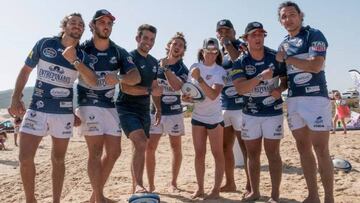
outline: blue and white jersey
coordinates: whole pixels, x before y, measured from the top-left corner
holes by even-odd
[[[275,51],[265,47],[265,54],[262,60],[258,61],[252,58],[250,54],[246,54],[242,55],[239,59],[234,62],[234,66],[231,73],[233,81],[238,78],[246,78],[247,80],[251,79],[255,77],[263,71],[269,68],[273,69],[273,79],[265,80],[261,82],[250,92],[244,94],[244,103],[243,113],[248,115],[265,117],[263,116],[274,116],[283,114],[282,107],[283,102],[281,98],[275,99],[271,94],[272,90],[278,87],[280,82],[280,77],[286,77],[286,68],[276,61],[276,53]]]
[[[239,110],[243,108],[244,103],[243,96],[239,95],[234,87],[230,73],[233,67],[233,62],[232,62],[229,54],[228,53],[224,53],[223,61],[222,66],[225,70],[226,72],[226,76],[224,79],[225,86],[224,87],[221,94],[221,98],[222,108],[225,110]],[[237,49],[239,49],[242,42],[239,40],[234,40],[236,41],[232,41],[232,45]]]
[[[70,64],[62,55],[65,48],[61,43],[61,39],[58,37],[53,37],[51,38],[44,38],[38,41],[30,53],[25,62],[26,65],[33,68],[37,67],[37,78],[31,103],[29,108],[41,112],[57,114],[73,114],[73,86],[74,82],[78,77],[78,72],[73,65]],[[89,57],[77,46],[77,56],[84,64],[89,65]]]
[[[141,81],[138,85],[142,87],[151,88],[153,80],[157,80],[158,65],[158,61],[154,57],[149,54],[145,57],[140,54],[137,50],[134,50],[129,53],[133,60],[139,72],[141,77]],[[141,113],[142,114],[150,111],[150,96],[148,95],[135,96],[124,93],[120,90],[116,103],[117,106],[119,106],[119,109],[124,109]]]
[[[116,45],[114,42],[110,41],[110,44],[107,50],[102,51],[98,50],[95,46],[92,39],[91,40],[85,41],[80,47],[88,54],[91,61],[91,66],[94,70],[96,74],[98,79],[96,87],[91,87],[86,84],[80,77],[79,82],[77,86],[78,96],[78,106],[95,106],[107,108],[115,108],[114,99],[115,89],[115,85],[107,85],[105,82],[105,76],[109,74],[119,74],[117,73],[126,74],[130,70],[136,67],[132,60],[132,58],[126,50]]]
[[[162,115],[171,115],[182,114],[181,95],[181,90],[177,91],[173,90],[168,81],[162,68],[158,68],[157,79],[158,85],[163,87],[163,92],[161,98],[161,103]],[[169,69],[183,82],[185,83],[187,81],[188,73],[189,73],[188,69],[181,59],[178,62],[172,65],[169,65]],[[150,111],[154,114],[155,113],[155,109],[154,105],[152,105],[152,110]]]
[[[302,27],[299,33],[294,37],[286,36],[284,41],[279,45],[286,51],[287,55],[301,59],[306,59],[311,57],[322,56],[326,59],[326,52],[328,45],[327,41],[323,34],[319,31],[308,26],[306,27]],[[328,93],[324,70],[325,66],[325,61],[322,68],[322,70],[318,73],[312,73],[304,71],[298,68],[293,65],[287,65],[288,85],[289,88],[288,93],[288,97],[307,96],[317,96],[328,97]]]

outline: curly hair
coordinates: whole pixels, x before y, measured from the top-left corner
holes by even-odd
[[[170,50],[170,46],[172,42],[176,39],[179,39],[183,41],[184,43],[184,52],[186,51],[187,47],[187,42],[183,33],[181,32],[176,32],[176,34],[169,40],[165,49],[166,51],[166,55],[168,55]],[[184,54],[183,52],[183,54],[182,57]]]

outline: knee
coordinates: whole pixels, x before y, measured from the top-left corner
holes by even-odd
[[[147,153],[154,154],[157,148],[158,147],[152,144],[147,144],[146,149]]]
[[[205,159],[206,152],[207,151],[198,149],[196,150],[195,151],[195,158],[198,159]]]
[[[33,164],[34,162],[34,156],[24,154],[20,153],[18,158],[20,163],[20,164],[24,166],[25,165]]]
[[[320,157],[328,157],[329,155],[329,150],[327,145],[314,145],[314,150],[317,156]]]
[[[113,150],[105,155],[107,156],[110,160],[116,161],[120,156],[121,154],[121,148],[120,148],[116,150]]]
[[[137,140],[134,144],[135,151],[141,152],[145,152],[146,148],[147,148],[147,144],[146,140]]]

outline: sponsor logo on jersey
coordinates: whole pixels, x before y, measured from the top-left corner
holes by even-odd
[[[301,47],[303,45],[303,41],[304,40],[300,39],[296,42],[295,46],[297,47]]]
[[[206,80],[210,80],[212,77],[212,75],[206,75],[205,78]]]
[[[128,58],[127,56],[127,61],[130,63],[134,64],[133,60],[131,56],[129,56]]]
[[[274,97],[270,96],[270,97],[265,98],[262,103],[267,106],[271,105],[276,101]]]
[[[50,94],[54,97],[68,97],[70,95],[70,91],[69,89],[61,88],[53,88],[50,90]]]
[[[43,51],[44,56],[48,57],[49,58],[55,58],[57,55],[57,51],[55,49],[47,47],[48,48],[44,48]]]
[[[318,52],[322,52],[326,51],[326,46],[325,42],[321,41],[314,41],[313,43],[312,41],[311,48],[310,46],[311,50]]]
[[[112,98],[113,97],[115,93],[115,89],[111,89],[113,90],[109,90],[109,91],[105,93],[105,97],[110,98]]]
[[[71,101],[65,102],[67,101],[61,101],[60,104],[60,108],[71,108],[72,106],[72,102]]]
[[[237,95],[237,91],[236,91],[235,87],[230,87],[225,90],[225,94],[229,97]]]
[[[98,61],[98,59],[95,55],[91,54],[89,55],[90,63],[90,64],[95,65]]]
[[[256,67],[255,67],[251,65],[247,65],[245,68],[246,74],[248,75],[252,75],[256,73]]]
[[[36,115],[36,112],[32,112],[34,111],[30,112],[30,116],[32,117],[36,117],[37,113]]]
[[[265,64],[265,62],[263,61],[261,62],[257,62],[256,61],[255,66],[260,66]]]
[[[305,87],[305,91],[306,93],[319,92],[320,90],[320,86],[308,86],[310,87]]]
[[[157,73],[157,66],[153,66],[152,71],[155,73]]]
[[[293,80],[295,84],[299,84],[298,85],[307,83],[308,82],[312,79],[312,74],[310,73],[300,73],[296,75]]]
[[[44,102],[40,100],[36,102],[36,105],[37,109],[43,108],[44,106]]]
[[[52,81],[61,82],[65,84],[70,84],[71,80],[71,78],[64,75],[63,76],[64,72],[63,68],[62,68],[58,66],[51,66],[50,65],[49,70],[43,69],[39,69],[38,74],[39,78],[43,78],[48,79]]]
[[[109,61],[110,64],[116,64],[117,62],[117,58],[114,56],[112,57],[111,58]]]
[[[175,96],[163,96],[162,99],[163,102],[166,103],[173,103],[177,101],[179,99]]]
[[[97,56],[106,56],[109,55],[105,52],[99,52],[98,51]]]

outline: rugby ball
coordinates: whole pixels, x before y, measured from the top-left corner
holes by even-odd
[[[351,171],[352,167],[349,161],[343,159],[337,158],[335,158],[332,160],[334,168],[340,170],[341,170],[347,173]]]
[[[201,88],[193,83],[187,82],[185,83],[184,83],[181,89],[182,93],[185,94],[190,95],[191,99],[192,97],[193,102],[200,102],[204,100],[205,100],[205,95]]]
[[[130,203],[160,203],[160,196],[156,194],[150,193],[136,193],[131,196],[128,201]]]

